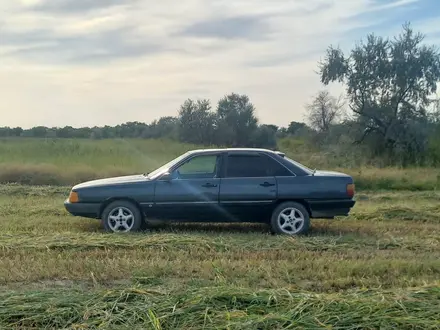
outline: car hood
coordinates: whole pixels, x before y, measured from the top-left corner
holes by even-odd
[[[72,189],[90,188],[102,186],[112,185],[116,185],[128,183],[145,182],[150,180],[145,176],[141,174],[139,175],[122,176],[109,178],[94,180],[82,183],[75,186]]]

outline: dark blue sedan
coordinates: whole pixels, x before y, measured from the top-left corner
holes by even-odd
[[[118,177],[91,181],[74,186],[64,204],[67,211],[75,216],[102,219],[105,230],[112,232],[130,232],[140,230],[145,227],[149,219],[173,221],[208,222],[259,222],[268,223],[274,233],[294,235],[307,233],[310,226],[310,218],[333,218],[337,216],[347,216],[354,205],[354,182],[351,176],[336,172],[312,170],[276,151],[250,148],[235,149],[207,149],[190,151],[148,174]]]

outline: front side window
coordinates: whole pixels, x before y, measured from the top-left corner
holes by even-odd
[[[202,156],[196,156],[192,158],[187,162],[186,162],[176,169],[173,173],[173,177],[182,179],[193,178],[213,178],[216,174],[218,160],[219,156],[217,155],[204,155]]]
[[[166,171],[175,164],[176,164],[182,160],[183,159],[187,157],[189,153],[185,153],[158,168],[152,172],[151,172],[146,176],[150,179],[156,178],[157,177]]]

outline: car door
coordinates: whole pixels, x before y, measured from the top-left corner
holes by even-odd
[[[219,195],[220,187],[220,179],[218,175],[221,164],[221,153],[196,155],[190,158],[184,163],[171,171],[171,178],[164,180],[158,180],[155,187],[154,208],[154,214],[156,218],[163,219],[188,220],[193,221],[208,221],[215,217],[218,212]]]
[[[254,152],[248,153],[231,152],[226,156],[225,163],[225,169],[220,190],[220,205],[230,221],[260,221],[267,218],[267,215],[270,213],[277,198],[277,182],[275,176],[270,171],[268,160],[266,155]]]

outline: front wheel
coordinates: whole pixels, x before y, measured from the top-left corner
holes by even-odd
[[[143,221],[142,215],[138,207],[132,203],[127,201],[122,200],[120,201],[115,201],[109,204],[104,210],[102,214],[102,219],[105,230],[108,232],[122,233],[139,231],[141,229]]]
[[[296,235],[304,234],[308,232],[310,225],[310,217],[308,212],[304,206],[298,203],[294,202],[285,202],[277,206],[272,215],[271,222],[271,226],[272,232],[279,234]]]

